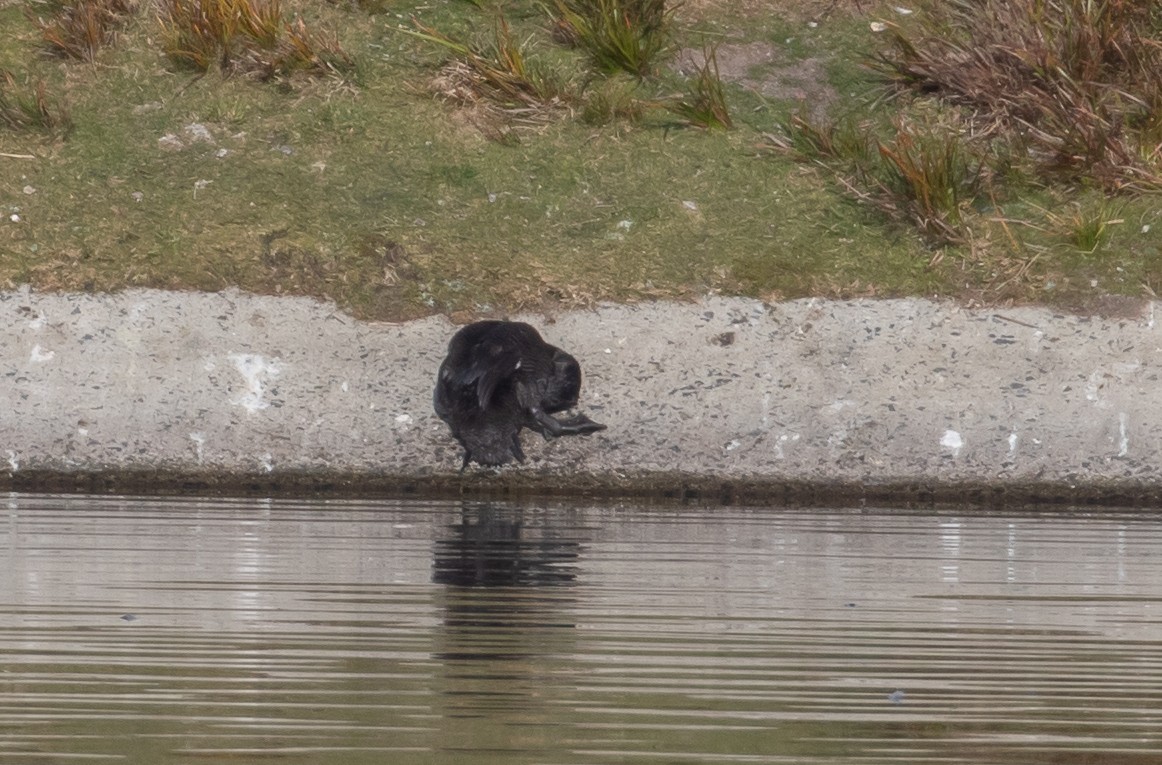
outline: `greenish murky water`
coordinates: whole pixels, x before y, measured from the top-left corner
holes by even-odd
[[[1162,763],[1162,521],[1149,514],[1085,512],[1031,515],[830,511],[363,502],[208,501],[7,495],[0,521],[0,763],[406,763],[570,765],[584,763],[1097,763]]]

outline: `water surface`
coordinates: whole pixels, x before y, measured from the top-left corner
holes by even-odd
[[[995,515],[968,508],[961,513],[454,503],[208,501],[8,495],[0,527],[0,763],[121,761],[139,763],[523,763],[551,765],[622,763],[1151,763],[1162,762],[1162,522],[1147,514],[1092,512]]]

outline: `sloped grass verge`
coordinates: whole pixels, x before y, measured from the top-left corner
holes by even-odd
[[[822,121],[870,108],[847,128],[876,162],[908,158],[892,130],[912,131],[921,121],[894,103],[866,106],[877,80],[860,64],[886,40],[869,29],[875,13],[840,10],[825,18],[777,17],[753,4],[675,6],[671,20],[684,46],[717,52],[719,74],[700,86],[727,104],[731,130],[691,130],[692,119],[666,110],[657,100],[696,92],[671,57],[646,81],[629,74],[588,79],[584,53],[552,41],[553,17],[540,2],[505,3],[509,41],[518,46],[535,37],[534,72],[558,72],[564,85],[550,99],[560,118],[526,120],[519,130],[482,131],[480,116],[465,104],[432,96],[431,82],[452,59],[448,47],[398,32],[401,26],[473,45],[496,38],[495,9],[455,0],[364,5],[283,1],[279,35],[300,23],[345,51],[350,67],[244,67],[251,43],[214,53],[204,71],[177,63],[161,47],[156,4],[142,4],[90,62],[45,55],[42,32],[19,4],[0,4],[0,68],[10,72],[22,105],[39,103],[65,127],[0,126],[0,286],[92,290],[145,286],[306,294],[330,298],[359,316],[397,319],[437,311],[476,313],[589,305],[595,301],[682,297],[717,291],[765,297],[940,294],[976,300],[1069,300],[1108,290],[1140,295],[1160,285],[1157,214],[1134,198],[1114,206],[1094,188],[1072,190],[1026,183],[1017,194],[996,182],[1007,170],[992,160],[977,176],[977,159],[967,153],[966,191],[947,206],[953,237],[934,236],[920,224],[925,195],[914,191],[916,210],[901,205],[911,167],[900,179],[881,178],[899,209],[895,215],[835,182],[836,170],[768,151],[768,140],[807,103],[824,106]],[[738,73],[722,51],[769,51],[769,59]],[[774,72],[820,72],[789,85]]]

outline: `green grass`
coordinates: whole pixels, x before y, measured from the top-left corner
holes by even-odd
[[[455,1],[311,4],[283,0],[283,14],[342,47],[354,67],[350,70],[253,72],[211,66],[204,74],[175,65],[159,46],[155,7],[146,3],[96,55],[96,65],[46,58],[38,30],[17,5],[0,6],[0,64],[19,84],[44,82],[47,97],[71,119],[70,131],[0,128],[0,287],[100,290],[137,286],[214,290],[235,286],[260,293],[326,296],[362,317],[402,318],[438,311],[505,311],[722,292],[764,297],[938,294],[980,300],[1050,300],[1068,303],[1105,290],[1143,295],[1162,287],[1162,221],[1149,199],[1129,198],[1102,207],[1103,194],[1083,188],[1046,189],[1014,171],[1018,182],[952,200],[961,242],[933,245],[908,214],[892,216],[838,182],[836,167],[763,148],[801,106],[794,96],[768,96],[743,83],[718,83],[734,129],[696,131],[662,106],[690,85],[664,59],[651,77],[608,77],[592,69],[586,53],[553,43],[550,17],[538,2],[505,3],[506,37],[497,38],[496,5]],[[733,6],[715,12],[675,8],[671,32],[676,46],[697,49],[727,43],[771,43],[775,62],[753,66],[755,78],[808,59],[819,59],[833,114],[852,113],[867,130],[865,148],[875,158],[873,134],[888,143],[901,103],[873,105],[875,77],[858,63],[878,38],[867,31],[870,16],[838,14],[813,28],[790,17],[743,15]],[[400,30],[432,29],[481,53],[518,45],[524,71],[559,73],[549,119],[516,110],[515,116],[441,95],[432,85],[457,52]],[[845,128],[839,142],[854,143],[862,128]]]

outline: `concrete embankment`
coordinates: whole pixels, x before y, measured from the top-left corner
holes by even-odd
[[[526,465],[459,473],[460,450],[431,410],[431,385],[454,326],[441,316],[402,324],[360,322],[330,306],[309,299],[150,291],[103,295],[21,292],[0,294],[0,397],[0,489],[29,491],[176,491],[499,496],[527,493],[685,497],[763,502],[1077,501],[1153,505],[1162,500],[1162,328],[1156,327],[1152,302],[1129,318],[1082,317],[1036,308],[969,310],[950,303],[910,300],[838,302],[802,300],[770,305],[746,299],[709,298],[697,303],[657,303],[523,317],[580,360],[586,375],[579,409],[610,427],[601,434],[546,442],[526,432]]]

